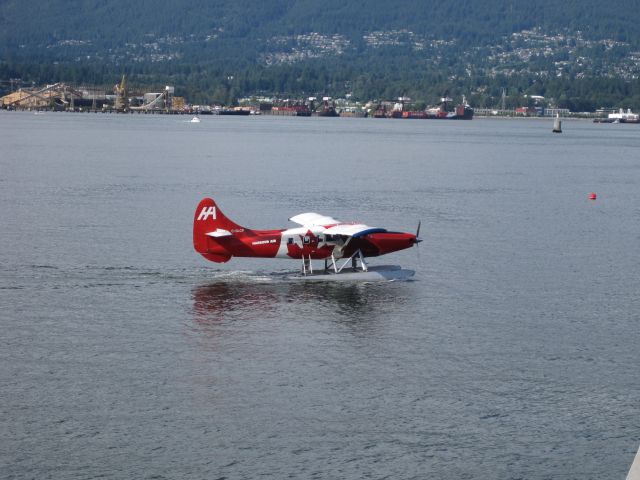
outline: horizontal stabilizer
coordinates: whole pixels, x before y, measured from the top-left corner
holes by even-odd
[[[216,230],[209,232],[205,233],[205,235],[216,238],[221,237],[229,236],[233,235],[229,231],[222,229],[216,229]]]

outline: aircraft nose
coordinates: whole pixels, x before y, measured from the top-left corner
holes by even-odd
[[[377,248],[379,254],[384,254],[404,249],[409,248],[418,242],[419,240],[415,235],[407,233],[400,233],[395,232],[391,233],[377,233],[368,236],[368,240]]]
[[[423,240],[416,235],[412,234],[408,234],[407,233],[408,237],[406,240],[408,245],[408,247],[413,247],[411,246],[417,245],[423,241]]]

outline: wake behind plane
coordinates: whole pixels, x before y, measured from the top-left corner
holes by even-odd
[[[403,279],[413,275],[413,271],[394,266],[368,267],[366,257],[376,257],[411,247],[422,241],[418,238],[420,225],[416,234],[390,231],[384,228],[368,226],[358,222],[343,222],[331,217],[311,212],[296,215],[288,219],[299,226],[287,229],[261,230],[245,228],[232,221],[221,212],[212,198],[204,198],[198,205],[194,214],[193,241],[195,250],[208,260],[220,263],[228,262],[232,257],[285,258],[302,261],[302,276],[308,279],[377,280]],[[324,268],[314,273],[312,260],[324,260]]]

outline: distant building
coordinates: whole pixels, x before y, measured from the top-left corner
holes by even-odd
[[[556,117],[557,115],[562,116],[566,116],[570,114],[571,113],[569,109],[563,108],[544,108],[544,110],[543,115],[547,117]]]

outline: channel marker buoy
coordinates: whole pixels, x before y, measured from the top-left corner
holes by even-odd
[[[592,200],[596,200],[597,198],[597,196],[595,192],[591,192],[589,195],[589,199]]]

